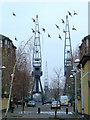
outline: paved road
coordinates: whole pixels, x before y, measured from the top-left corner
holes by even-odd
[[[41,103],[37,103],[36,106],[37,107],[29,107],[25,106],[24,111],[25,112],[22,112],[22,108],[20,104],[17,109],[17,106],[16,105],[14,112],[15,113],[11,113],[9,110],[8,117],[9,118],[16,118],[14,119],[18,118],[20,119],[21,118],[31,118],[36,119],[34,118],[38,119],[36,118],[43,118],[41,119],[48,118],[46,119],[50,118],[54,118],[55,112],[54,110],[51,110],[51,105],[49,104],[42,105]],[[67,117],[72,118],[74,118],[72,117],[77,118],[75,117],[80,118],[82,117],[79,115],[74,115],[72,109],[72,107],[68,107],[68,115],[66,115],[66,107],[64,106],[62,107],[61,108],[61,109],[57,111],[57,117],[62,118],[67,118]],[[39,115],[38,113],[38,109],[40,106],[40,111],[41,111]],[[4,117],[4,112],[3,115]]]
[[[37,113],[38,113],[38,108],[40,108],[40,113],[45,114],[50,114],[50,115],[54,114],[54,111],[56,110],[51,110],[51,104],[46,104],[42,105],[42,103],[36,103],[36,107],[29,107],[25,106],[24,109],[24,114]],[[22,114],[22,108],[20,104],[17,109],[17,107],[16,106],[13,114],[17,113],[18,114]],[[58,113],[61,114],[59,113],[66,114],[66,107],[64,106],[62,106],[60,110],[59,109],[57,113]],[[73,110],[72,112],[72,107],[68,107],[68,110],[69,114],[72,114]],[[9,113],[10,115],[10,112]],[[12,114],[12,113],[11,112],[11,114]]]

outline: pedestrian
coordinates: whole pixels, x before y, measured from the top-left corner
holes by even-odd
[[[18,99],[17,101],[17,109],[18,107]]]
[[[26,107],[26,103],[25,101],[25,105]]]
[[[15,112],[14,111],[15,106],[14,101],[11,105],[11,113]]]

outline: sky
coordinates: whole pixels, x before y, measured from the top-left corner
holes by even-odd
[[[42,2],[43,1],[35,2],[31,2],[33,1],[27,2],[19,2],[15,1],[13,2],[5,1],[1,1],[0,4],[0,34],[2,34],[8,37],[13,41],[14,45],[18,48],[18,47],[22,41],[26,42],[32,35],[32,31],[31,28],[35,29],[35,25],[32,21],[32,18],[35,18],[38,13],[39,19],[39,24],[40,32],[43,34],[40,36],[41,44],[42,64],[42,68],[44,74],[45,73],[45,64],[47,60],[48,70],[48,80],[51,81],[54,76],[54,72],[53,69],[56,68],[62,68],[64,71],[64,49],[65,35],[63,32],[64,27],[65,29],[65,25],[62,24],[61,19],[64,19],[66,22],[66,15],[68,15],[68,12],[66,11],[70,11],[73,15],[74,10],[79,14],[71,17],[68,17],[69,21],[70,32],[71,40],[72,50],[74,50],[80,45],[83,38],[84,37],[87,35],[88,35],[88,1],[81,2],[81,1],[72,2],[68,1],[70,2],[63,1],[65,2],[58,1]],[[73,24],[77,30],[78,31],[72,31],[72,30]],[[60,30],[57,29],[55,25],[56,24],[60,26]],[[45,34],[42,30],[43,26],[46,30],[46,32]],[[47,36],[48,32],[51,36],[51,38],[48,38]],[[62,40],[59,39],[58,36],[60,34],[62,38]],[[16,15],[16,17],[12,15],[12,13],[13,11]],[[42,84],[44,81],[44,75],[42,77]],[[17,37],[18,41],[15,41],[15,36]]]

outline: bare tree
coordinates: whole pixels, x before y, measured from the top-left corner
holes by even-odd
[[[22,99],[24,101],[25,98],[29,96],[28,95],[31,89],[32,85],[31,69],[31,58],[29,57],[32,57],[28,55],[32,53],[27,49],[26,51],[24,50],[20,58],[18,63],[17,64],[15,75],[13,87],[13,95],[16,99],[17,102],[18,99]],[[20,47],[17,51],[17,57],[18,57],[20,53],[22,48]],[[22,110],[24,111],[24,106],[23,104]]]
[[[54,75],[55,73],[54,77],[55,75],[54,79],[52,79],[51,87],[52,85],[51,89],[53,90],[52,94],[54,99],[57,101],[57,106],[58,104],[58,100],[60,100],[60,91],[62,87],[62,80],[64,83],[64,79],[61,78],[63,78],[62,69],[62,68],[57,69],[59,68],[54,68]],[[57,107],[55,110],[55,119],[57,116]]]
[[[53,78],[52,77],[52,81],[50,85],[50,88],[53,89],[53,94],[52,92],[53,98],[57,100],[59,98],[60,94],[60,90],[63,89],[65,83],[63,82],[65,82],[62,71],[62,68],[57,69],[59,68],[54,68],[54,74],[55,74]]]

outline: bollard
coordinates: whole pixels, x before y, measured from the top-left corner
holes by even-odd
[[[68,108],[66,108],[66,114],[68,114]]]
[[[40,114],[40,108],[38,108],[38,114]]]
[[[73,103],[73,110],[75,113],[75,103]]]

